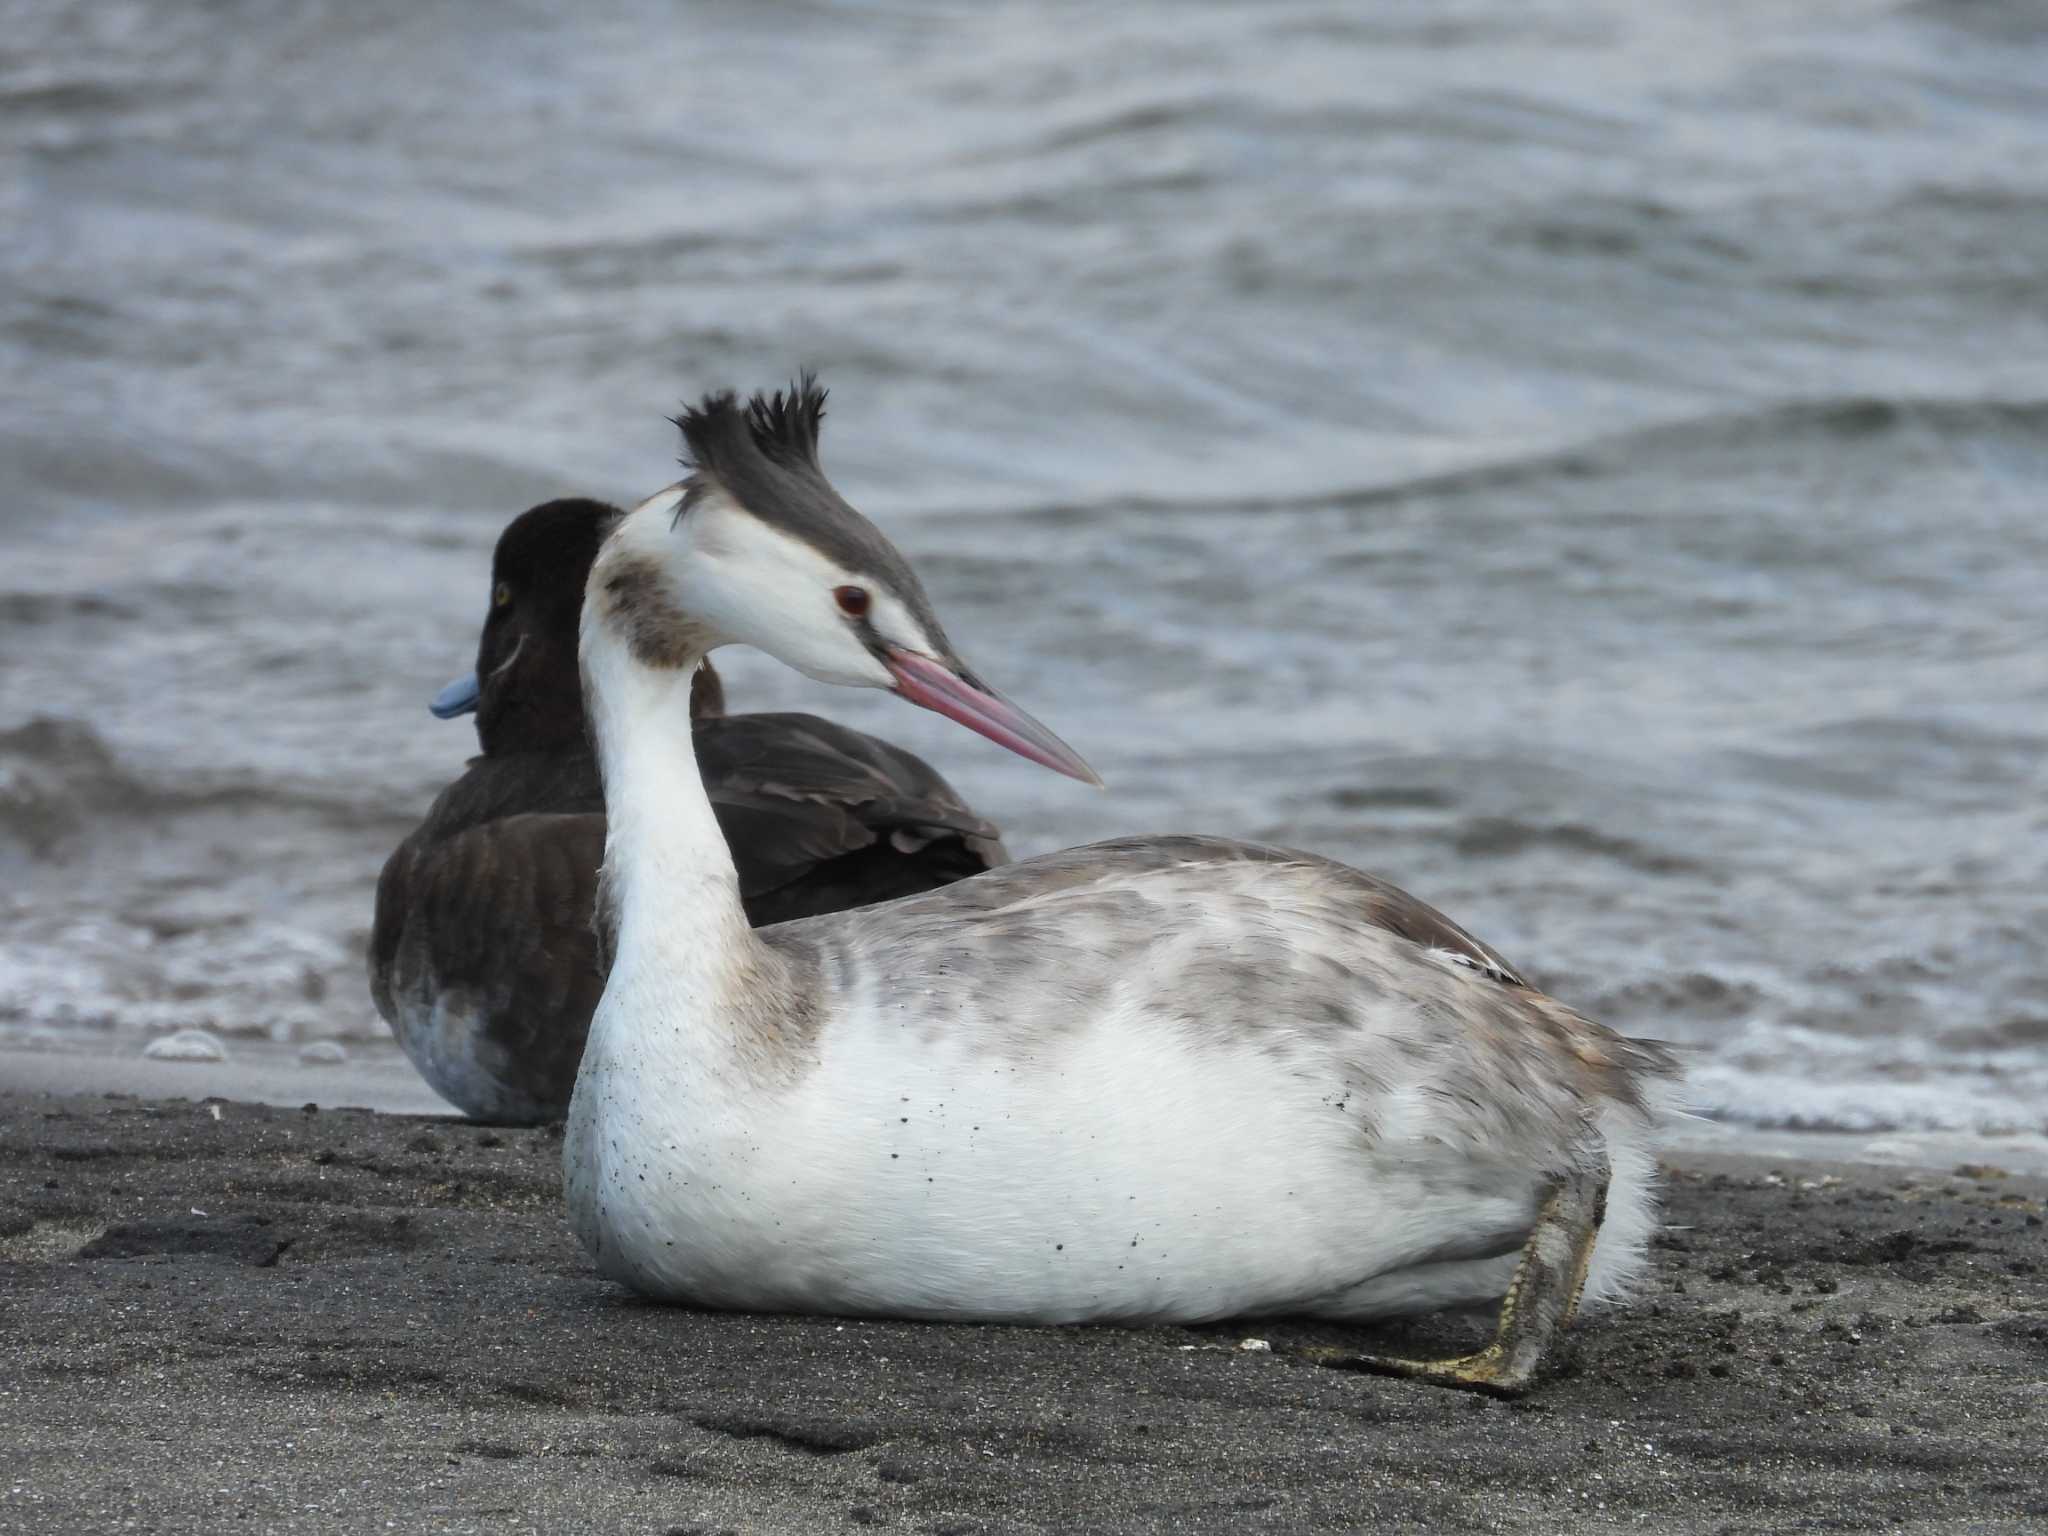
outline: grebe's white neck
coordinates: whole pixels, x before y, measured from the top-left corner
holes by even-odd
[[[734,864],[697,769],[688,699],[693,673],[711,651],[727,643],[749,643],[817,680],[845,686],[890,688],[1058,771],[1098,783],[1091,770],[1050,731],[979,682],[952,651],[901,555],[823,483],[793,479],[787,459],[755,465],[768,512],[741,503],[717,476],[703,472],[646,500],[619,520],[592,565],[582,610],[581,655],[587,714],[596,744],[609,818],[599,924],[611,939],[612,973],[585,1052],[586,1069],[624,1030],[687,1038],[703,1062],[719,1060],[736,1034],[762,1059],[789,1058],[825,1005],[808,948],[798,936],[758,937],[747,924]],[[750,441],[757,427],[725,415],[724,429]]]
[[[719,1033],[741,987],[758,988],[777,972],[746,919],[733,859],[707,795],[697,763],[689,705],[692,679],[712,637],[674,607],[661,571],[627,540],[613,539],[594,565],[583,610],[581,650],[586,706],[604,784],[607,830],[599,922],[609,927],[614,967],[661,974],[674,1005],[660,1015]]]

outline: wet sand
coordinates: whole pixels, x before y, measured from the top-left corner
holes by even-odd
[[[2048,1409],[2048,1183],[1979,1166],[1933,1172],[1691,1155],[1673,1174],[1652,1284],[1638,1308],[1577,1330],[1562,1373],[1514,1404],[1315,1368],[1288,1357],[1285,1346],[1328,1332],[1261,1322],[1206,1330],[1023,1330],[707,1314],[640,1305],[589,1271],[561,1218],[556,1136],[397,1116],[249,1105],[2,1094],[0,1111],[0,1530],[741,1531],[1558,1531],[2039,1530],[2048,1519],[2037,1434]],[[1424,1345],[1478,1337],[1479,1324],[1456,1319],[1402,1337]]]

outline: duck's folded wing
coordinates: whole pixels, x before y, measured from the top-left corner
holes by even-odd
[[[822,719],[800,714],[751,714],[699,721],[695,740],[704,782],[739,869],[743,896],[752,901],[853,856],[875,894],[848,893],[868,901],[933,887],[1008,861],[995,826],[973,812],[939,774],[909,752]],[[893,874],[881,867],[890,862],[907,865]]]

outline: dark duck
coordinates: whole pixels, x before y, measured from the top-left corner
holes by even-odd
[[[621,509],[587,499],[550,501],[515,518],[499,539],[475,673],[446,687],[430,707],[442,719],[474,713],[481,753],[435,800],[422,823],[389,857],[379,882],[368,961],[376,1008],[429,1084],[468,1116],[500,1124],[557,1121],[565,1114],[606,969],[591,925],[606,837],[603,787],[586,731],[577,639],[585,581]],[[1007,862],[998,834],[924,761],[883,741],[804,713],[724,714],[723,688],[707,664],[694,676],[690,699],[696,757],[722,831],[734,853],[745,916],[757,927],[932,890]]]

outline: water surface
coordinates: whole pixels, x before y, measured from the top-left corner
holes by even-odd
[[[201,1025],[268,1050],[327,1035],[379,1050],[360,960],[380,860],[473,746],[423,705],[471,656],[496,530],[525,505],[565,492],[633,499],[674,478],[672,412],[685,394],[818,368],[834,391],[826,459],[841,487],[912,552],[964,652],[1084,750],[1113,786],[1098,797],[886,698],[829,693],[754,657],[729,668],[737,702],[824,710],[925,752],[1029,853],[1119,831],[1199,830],[1281,840],[1351,860],[1407,883],[1597,1018],[1696,1047],[1704,1107],[1738,1126],[2040,1134],[2048,1080],[2048,21],[2026,4],[1139,4],[1111,8],[644,4],[572,21],[545,7],[11,5],[0,51],[0,365],[13,382],[0,413],[0,1035],[18,1048],[135,1052],[159,1030]]]

